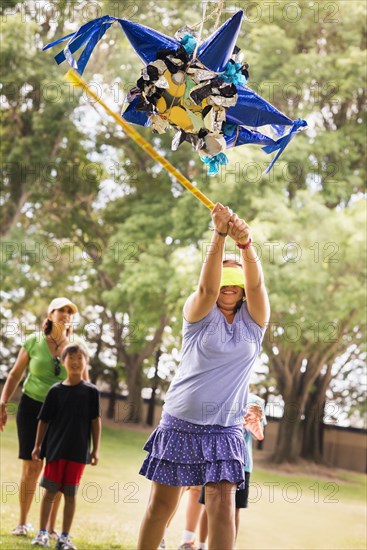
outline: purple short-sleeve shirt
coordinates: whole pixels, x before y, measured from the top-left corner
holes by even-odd
[[[182,359],[166,396],[164,410],[176,418],[197,424],[232,426],[243,423],[243,407],[247,400],[248,388],[251,370],[255,360],[260,351],[261,343],[265,331],[251,318],[244,302],[236,313],[233,322],[229,323],[216,305],[204,319],[194,323],[190,323],[184,319],[183,328]]]

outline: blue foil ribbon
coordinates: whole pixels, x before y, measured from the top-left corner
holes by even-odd
[[[271,154],[273,152],[278,151],[267,168],[264,173],[268,174],[286,147],[293,138],[300,128],[307,126],[307,122],[301,119],[297,119],[293,124],[289,133],[278,140],[272,145],[267,145],[261,149],[267,154]]]
[[[238,125],[236,124],[225,121],[222,126],[222,132],[223,132],[225,136],[232,137],[237,131]]]
[[[220,164],[221,165],[227,165],[228,163],[228,157],[222,152],[212,157],[207,156],[201,157],[200,157],[203,162],[208,166],[207,174],[211,176],[216,175],[219,171]]]
[[[82,26],[79,30],[55,41],[45,46],[42,50],[46,50],[67,40],[69,41],[64,49],[55,56],[55,60],[59,64],[66,60],[70,65],[74,69],[82,75],[91,54],[96,45],[111,25],[115,22],[119,23],[123,31],[143,63],[147,64],[156,59],[157,50],[164,47],[170,49],[175,50],[179,47],[180,42],[154,30],[130,21],[107,15],[91,21]],[[84,49],[77,61],[73,55],[77,50],[84,47]]]
[[[119,19],[107,15],[91,21],[82,26],[79,30],[55,41],[45,46],[42,50],[46,50],[67,40],[70,39],[64,50],[58,53],[55,57],[57,64],[60,64],[66,60],[72,68],[82,75],[92,53],[96,45],[111,25]],[[85,46],[77,62],[73,55],[77,50],[84,46]]]
[[[219,77],[224,81],[236,85],[241,85],[246,83],[247,81],[246,77],[241,73],[242,67],[241,63],[236,62],[234,63],[230,61],[226,65],[224,73],[220,74]]]
[[[193,35],[192,35],[188,33],[181,39],[181,43],[189,56],[192,55],[195,50],[197,42]]]

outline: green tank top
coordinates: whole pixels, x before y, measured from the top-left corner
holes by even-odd
[[[29,397],[40,402],[44,402],[46,396],[50,388],[56,383],[65,380],[67,376],[66,370],[60,360],[60,374],[56,377],[54,359],[49,349],[44,333],[39,333],[28,338],[22,346],[27,352],[29,356],[28,370],[28,374],[23,385],[23,392]]]

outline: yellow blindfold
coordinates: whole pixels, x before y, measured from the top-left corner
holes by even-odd
[[[244,288],[244,276],[242,270],[232,267],[223,267],[222,272],[221,287],[226,286],[238,286]]]

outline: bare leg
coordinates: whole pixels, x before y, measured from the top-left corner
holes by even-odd
[[[206,509],[208,517],[208,546],[210,550],[233,550],[235,541],[235,499],[234,492],[237,486],[226,481],[223,481],[217,484],[211,483],[206,485],[205,495]]]
[[[185,487],[181,487],[181,490],[179,498],[177,502],[176,508],[175,508],[168,521],[166,527],[168,528],[173,518],[176,513],[180,503],[180,501],[184,493],[186,488]]]
[[[162,540],[167,523],[171,517],[177,506],[181,493],[181,487],[176,487],[160,484],[153,481],[152,484],[150,499],[140,529],[139,538],[137,550],[156,550]]]
[[[202,514],[200,519],[199,528],[199,541],[201,542],[205,542],[208,535],[208,524],[207,513],[205,507],[206,506],[201,505],[203,508]]]
[[[76,495],[64,495],[65,504],[64,505],[63,523],[62,527],[62,531],[66,533],[69,533],[71,528],[72,523],[75,512],[76,504]]]
[[[50,512],[57,496],[57,493],[52,492],[45,490],[42,500],[41,504],[40,519],[40,529],[45,530],[49,521]]]
[[[235,530],[236,528],[235,540],[237,540],[238,533],[239,529],[240,517],[240,508],[236,508],[235,511]]]
[[[188,500],[186,512],[186,521],[185,530],[195,532],[200,518],[203,510],[203,505],[198,502],[198,499],[200,495],[201,486],[197,487],[191,487],[189,490]]]
[[[54,500],[53,505],[50,512],[47,528],[47,530],[51,533],[56,530],[55,529],[56,521],[57,514],[61,500],[62,493],[60,491],[56,494],[56,498]]]
[[[19,524],[24,526],[27,522],[27,518],[36,489],[38,479],[42,470],[43,463],[30,460],[22,460],[22,471],[20,483],[19,501],[20,509],[20,517]]]

